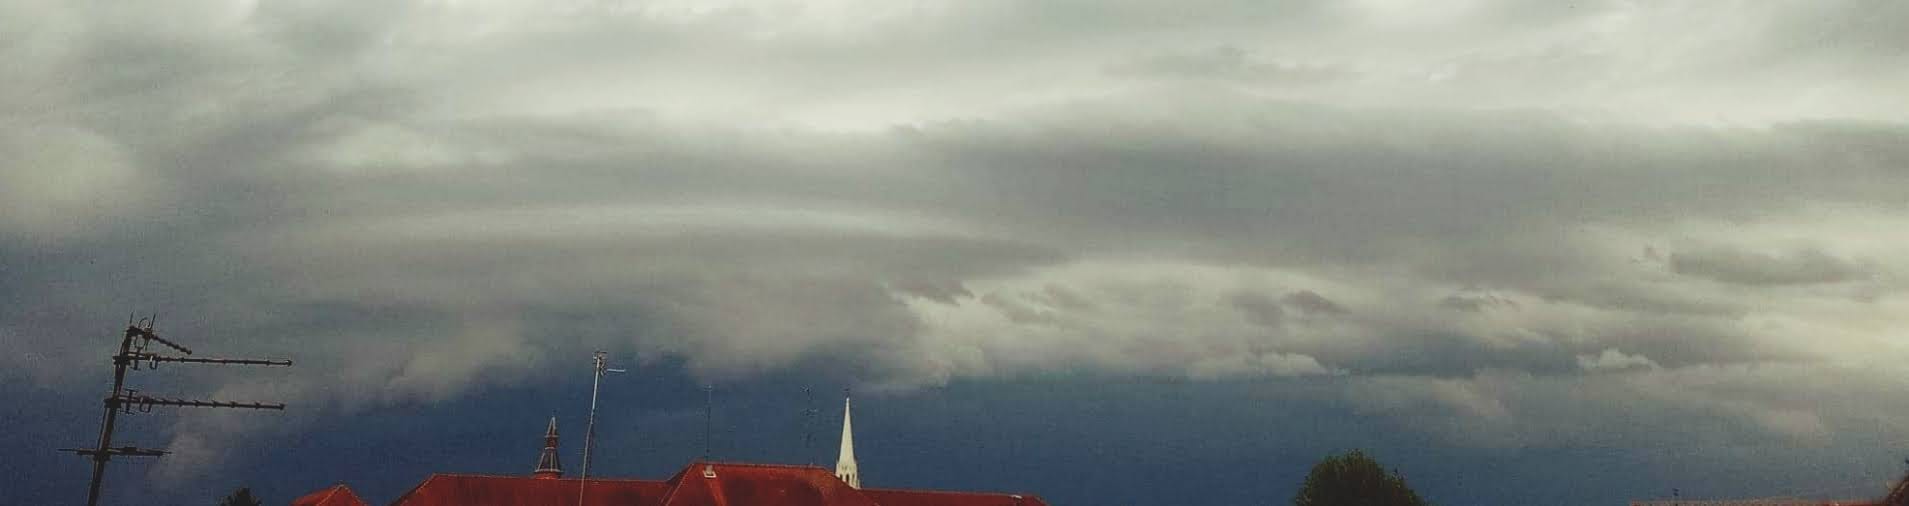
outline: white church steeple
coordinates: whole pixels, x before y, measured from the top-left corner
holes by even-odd
[[[861,488],[858,471],[853,449],[850,404],[849,398],[845,397],[840,450],[835,475],[851,487],[857,489]]]

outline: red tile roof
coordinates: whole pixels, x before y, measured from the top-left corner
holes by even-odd
[[[998,494],[875,489],[857,490],[836,478],[830,470],[811,466],[695,462],[666,481],[590,479],[584,504],[627,506],[1047,506],[1039,497]],[[394,502],[394,506],[572,505],[577,503],[578,479],[537,479],[529,477],[445,474],[434,474]]]
[[[541,479],[529,477],[449,474],[434,474],[395,501],[392,506],[569,505],[577,504],[580,485],[578,479]],[[633,506],[656,505],[669,489],[669,484],[654,481],[609,479],[590,479],[582,489],[588,505],[629,505]]]
[[[834,476],[831,471],[819,467],[751,464],[694,463],[669,481],[673,488],[660,506],[877,506],[874,502]]]
[[[296,499],[290,504],[293,506],[368,506],[365,502],[354,493],[344,483],[333,486]]]

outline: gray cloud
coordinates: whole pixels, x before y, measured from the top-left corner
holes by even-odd
[[[1288,294],[1281,298],[1282,302],[1305,314],[1312,315],[1321,315],[1342,314],[1347,311],[1337,303],[1311,290],[1300,290]]]
[[[1244,314],[1248,320],[1256,324],[1268,327],[1278,327],[1285,318],[1285,309],[1273,299],[1263,294],[1255,293],[1241,293],[1233,295],[1229,302]]]
[[[1721,282],[1751,285],[1783,285],[1833,283],[1866,279],[1873,274],[1860,264],[1833,257],[1817,249],[1803,249],[1778,253],[1765,253],[1732,249],[1717,248],[1705,250],[1672,253],[1668,260],[1671,270],[1680,274],[1705,278]]]
[[[1434,433],[1477,444],[1599,443],[1597,430],[1625,434],[1620,408],[1725,424],[1724,439],[1824,438],[1873,414],[1817,415],[1801,402],[1815,391],[1874,392],[1899,380],[1866,366],[1895,360],[1878,329],[1901,323],[1905,242],[1873,232],[1909,224],[1909,141],[1897,36],[1874,29],[1862,2],[1748,7],[1725,17],[1687,6],[1481,2],[1455,9],[1315,2],[1069,3],[960,2],[903,10],[856,3],[762,7],[659,3],[649,6],[448,5],[399,9],[368,3],[226,5],[207,1],[154,11],[8,3],[0,8],[0,58],[13,70],[0,88],[0,314],[0,340],[35,352],[0,357],[0,377],[50,385],[91,384],[68,365],[97,354],[97,336],[129,309],[164,311],[177,333],[233,354],[296,354],[315,371],[277,386],[333,415],[372,403],[437,402],[496,382],[537,381],[592,348],[682,363],[708,380],[743,378],[824,364],[844,381],[894,388],[1061,372],[1207,380],[1333,375],[1335,395],[1375,416],[1436,419]],[[1639,260],[1635,252],[1661,244],[1732,245]],[[208,438],[182,423],[176,439],[209,455]],[[1863,27],[1818,46],[1819,23]]]
[[[1518,305],[1516,301],[1487,292],[1485,293],[1455,293],[1439,299],[1437,304],[1441,307],[1457,311],[1478,312],[1493,308],[1516,308]]]
[[[1249,83],[1301,85],[1318,84],[1351,77],[1353,72],[1331,67],[1265,61],[1246,50],[1237,46],[1224,45],[1202,50],[1164,53],[1109,65],[1106,71],[1117,76],[1231,80]]]
[[[1637,368],[1654,369],[1659,367],[1656,362],[1642,355],[1632,355],[1626,354],[1614,348],[1608,348],[1597,354],[1589,354],[1577,356],[1579,366],[1587,371],[1617,371]]]

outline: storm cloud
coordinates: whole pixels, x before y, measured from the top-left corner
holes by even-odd
[[[100,9],[64,2],[0,2],[0,281],[0,343],[31,353],[0,355],[0,378],[51,390],[93,385],[92,356],[127,310],[163,312],[163,329],[230,354],[297,355],[302,369],[260,385],[193,375],[192,385],[303,400],[302,428],[377,406],[438,403],[565,374],[596,348],[676,365],[703,382],[736,382],[793,372],[904,397],[949,384],[1077,375],[1285,388],[1457,447],[1646,446],[1689,435],[1697,451],[1909,437],[1888,406],[1864,401],[1909,379],[1886,365],[1900,362],[1909,241],[1887,232],[1909,224],[1909,76],[1897,2],[1662,3],[1473,1],[1429,7],[1392,2],[841,2],[196,2]],[[207,433],[247,431],[243,419],[191,414],[166,435],[189,453],[158,472],[197,474],[227,450]]]

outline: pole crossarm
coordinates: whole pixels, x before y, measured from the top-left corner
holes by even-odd
[[[126,332],[129,337],[137,337],[146,340],[155,341],[188,355],[193,353],[190,349],[184,346],[168,340],[159,336],[150,328],[144,328],[136,326],[129,326]]]
[[[130,446],[124,446],[115,448],[108,448],[104,450],[87,448],[83,449],[68,448],[59,450],[61,451],[72,452],[81,455],[95,456],[104,454],[109,455],[153,457],[157,457],[172,453],[166,450],[141,448]]]
[[[289,366],[293,364],[291,360],[271,359],[247,359],[213,358],[179,357],[162,356],[148,353],[131,353],[123,357],[135,361],[213,364],[232,365]]]
[[[285,404],[249,402],[236,402],[163,398],[143,395],[121,395],[110,399],[118,401],[121,405],[137,405],[195,407],[230,408],[284,410]]]

